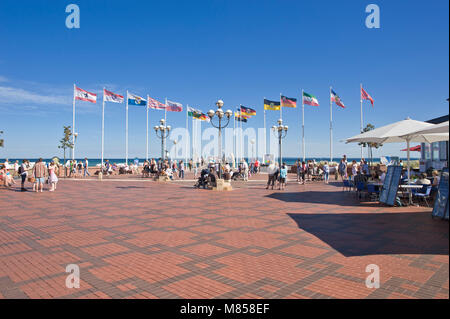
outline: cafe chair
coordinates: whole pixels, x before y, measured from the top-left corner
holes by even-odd
[[[379,190],[374,186],[376,185],[371,184],[367,184],[367,190],[370,200],[374,201],[378,201],[379,199]]]
[[[432,187],[431,185],[429,186],[424,186],[425,190],[425,192],[417,192],[413,193],[413,197],[415,197],[419,199],[422,199],[425,203],[427,207],[430,207],[428,201],[431,197],[430,196]]]

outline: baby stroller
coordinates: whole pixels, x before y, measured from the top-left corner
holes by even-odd
[[[207,169],[203,169],[201,172],[200,176],[198,179],[198,180],[194,186],[195,188],[199,188],[202,187],[205,189],[206,189],[208,182],[209,170]]]

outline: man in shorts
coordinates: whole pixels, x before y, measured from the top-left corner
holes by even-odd
[[[40,158],[33,168],[33,172],[35,179],[36,186],[35,191],[38,192],[40,188],[40,192],[43,192],[43,187],[45,182],[46,170],[47,170],[42,158]]]

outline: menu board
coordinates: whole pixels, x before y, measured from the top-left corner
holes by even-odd
[[[442,218],[449,219],[449,205],[448,201],[449,191],[449,172],[448,168],[444,168],[441,173],[440,181],[437,194],[432,213],[432,217],[438,217]]]
[[[398,187],[400,182],[402,170],[402,166],[394,166],[390,165],[392,166],[388,166],[386,175],[380,195],[380,202],[394,207],[395,200],[397,196]]]

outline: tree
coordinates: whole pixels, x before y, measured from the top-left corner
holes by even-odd
[[[64,150],[64,160],[63,164],[65,168],[66,158],[66,149],[72,149],[74,145],[70,140],[72,135],[71,126],[64,126],[64,136],[60,141],[60,145],[57,147]],[[66,178],[66,170],[64,167],[64,175]]]
[[[0,147],[4,147],[4,139],[0,139]],[[3,134],[3,131],[0,131],[0,134]]]
[[[377,149],[383,146],[383,144],[382,143],[368,142],[360,142],[362,143],[358,143],[358,145],[362,145],[364,147],[368,147],[368,151],[370,159],[370,165],[372,165],[373,161],[373,154],[372,149],[375,148]],[[364,128],[362,133],[364,133],[375,129],[375,126],[369,123],[365,128]]]

